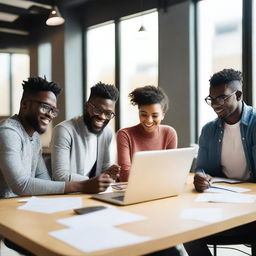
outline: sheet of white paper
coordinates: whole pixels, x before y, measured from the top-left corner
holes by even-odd
[[[106,227],[90,225],[86,227],[81,227],[65,229],[51,232],[48,234],[78,249],[82,251],[87,253],[100,250],[104,250],[117,247],[125,246],[133,244],[140,243],[150,240],[152,238],[141,236],[135,235],[110,226]]]
[[[208,193],[205,193],[198,195],[195,201],[198,202],[214,202],[233,203],[253,203],[255,200],[255,195],[248,194],[232,193],[220,194],[222,193],[212,193],[214,194]]]
[[[44,213],[48,213],[48,214],[71,209],[78,208],[82,207],[82,198],[80,197],[73,197],[53,198],[46,198],[32,197],[27,203],[23,205],[18,207],[17,209],[22,210],[32,211]]]
[[[208,187],[208,189],[204,191],[207,192],[212,192],[216,193],[214,192],[221,193],[235,193],[233,192],[238,193],[246,192],[250,191],[250,189],[238,187],[236,186],[226,186],[214,184],[215,185],[211,185],[209,189]]]
[[[222,216],[223,212],[221,208],[188,208],[184,210],[183,211],[181,214],[181,219],[188,219],[200,221],[205,222],[209,222],[209,223],[218,221],[222,219]]]
[[[84,215],[74,216],[67,218],[57,220],[57,223],[58,222],[69,227],[79,227],[81,226],[86,227],[90,225],[113,226],[131,222],[136,221],[145,220],[147,217],[124,211],[118,209],[113,207],[108,207],[105,209],[94,212],[85,214]]]
[[[111,186],[109,186],[104,192],[100,192],[100,194],[106,193],[110,193],[114,191],[113,190]]]
[[[227,183],[231,184],[242,183],[245,182],[241,180],[231,179],[220,177],[213,177],[211,181],[211,183]]]

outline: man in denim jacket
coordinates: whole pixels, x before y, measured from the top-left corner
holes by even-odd
[[[213,176],[225,177],[247,181],[256,181],[256,111],[252,107],[245,104],[242,98],[242,73],[231,69],[225,69],[211,76],[210,83],[210,92],[209,96],[205,98],[206,103],[210,105],[218,116],[218,118],[208,123],[203,127],[199,141],[199,150],[194,179],[195,188],[199,193],[208,188]],[[189,256],[206,256],[211,255],[206,243],[214,236],[187,243],[184,245]],[[229,237],[232,243],[232,237],[244,234],[249,237],[254,235],[256,226],[254,222],[214,235],[216,237]]]

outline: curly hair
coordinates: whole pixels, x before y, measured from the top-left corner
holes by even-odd
[[[231,68],[232,69],[224,69],[221,71],[216,73],[210,78],[209,83],[210,81],[210,86],[214,86],[213,87],[225,84],[232,86],[233,82],[237,81],[238,82],[242,85],[243,80],[242,73],[243,72],[237,71],[235,70]]]
[[[34,94],[40,91],[50,91],[54,93],[56,97],[60,94],[61,90],[60,86],[57,84],[53,82],[48,82],[46,79],[46,77],[43,78],[39,77],[29,77],[27,81],[23,81],[22,85],[23,87],[23,98],[25,95]]]
[[[148,85],[146,86],[137,88],[130,93],[129,96],[131,104],[140,106],[144,105],[155,104],[159,103],[160,104],[163,111],[165,114],[168,110],[169,106],[169,101],[168,97],[162,88],[153,86],[152,85]]]
[[[100,82],[99,82],[92,87],[91,86],[91,91],[90,95],[89,100],[93,98],[99,97],[102,98],[109,99],[116,102],[117,101],[119,96],[119,92],[117,88],[113,85],[107,84]]]

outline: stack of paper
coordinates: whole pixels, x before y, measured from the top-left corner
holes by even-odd
[[[69,228],[61,230],[50,232],[49,234],[54,237],[84,252],[91,252],[99,250],[104,250],[116,247],[120,247],[129,245],[139,243],[150,240],[151,238],[143,236],[139,236],[122,230],[115,227],[116,225],[120,225],[126,223],[137,221],[145,220],[146,217],[124,211],[119,210],[113,207],[108,207],[104,209],[94,212],[88,213],[83,215],[75,216],[58,220],[58,222],[69,227]]]
[[[84,252],[91,252],[99,250],[104,250],[116,247],[120,247],[143,242],[150,240],[150,237],[138,236],[133,234],[111,226],[87,225],[89,226],[84,226],[80,227],[65,229],[52,232],[48,233],[52,236],[80,250]]]
[[[255,200],[255,195],[249,194],[232,193],[228,193],[222,194],[221,193],[215,194],[208,193],[205,193],[198,195],[195,201],[198,202],[214,202],[233,203],[253,203]]]
[[[52,198],[47,198],[31,197],[27,202],[27,203],[23,205],[18,207],[17,209],[22,210],[33,211],[43,213],[49,213],[47,214],[73,209],[82,207],[82,198],[80,197],[72,197]]]

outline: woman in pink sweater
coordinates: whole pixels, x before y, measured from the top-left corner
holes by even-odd
[[[129,94],[130,100],[132,105],[138,105],[140,122],[138,125],[122,129],[117,132],[118,163],[121,167],[120,178],[121,181],[126,181],[128,180],[132,157],[135,152],[140,151],[153,150],[172,149],[177,148],[177,135],[175,129],[167,125],[160,125],[168,109],[168,97],[161,88],[152,86],[145,86],[136,89]]]

